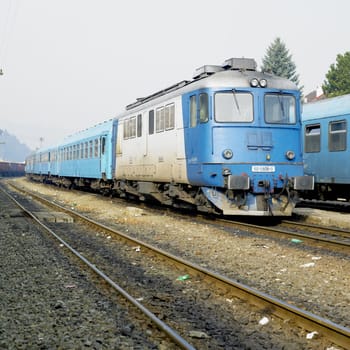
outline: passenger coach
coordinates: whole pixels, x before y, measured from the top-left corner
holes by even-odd
[[[350,182],[350,141],[348,136],[350,121],[350,94],[342,96],[326,99],[312,103],[308,103],[303,106],[303,127],[304,145],[305,173],[315,177],[315,191],[307,194],[309,196],[326,200],[335,200],[339,198],[350,200],[350,192],[349,188]]]

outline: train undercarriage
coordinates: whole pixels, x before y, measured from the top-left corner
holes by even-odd
[[[60,187],[69,188],[73,188],[97,192],[106,195],[142,201],[155,201],[162,205],[214,214],[225,215],[285,216],[290,216],[295,205],[296,201],[296,193],[286,188],[281,191],[277,194],[265,193],[254,194],[247,190],[232,190],[221,188],[215,188],[192,186],[187,184],[171,183],[158,183],[143,181],[117,180],[111,180],[80,178],[60,177],[47,175],[27,174],[27,177],[35,181],[53,184]]]

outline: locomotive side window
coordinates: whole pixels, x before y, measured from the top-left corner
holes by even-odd
[[[201,123],[206,123],[209,119],[209,103],[208,94],[204,93],[201,93],[199,96],[199,118]]]
[[[215,96],[215,120],[218,122],[253,122],[253,96],[249,93],[237,92],[233,90],[232,91],[216,93]]]
[[[296,105],[294,96],[282,94],[265,94],[265,119],[266,123],[289,124],[296,124]]]
[[[165,130],[169,130],[174,129],[175,125],[175,106],[173,102],[172,104],[166,105],[165,108]]]
[[[347,125],[346,120],[343,120],[339,121],[329,122],[328,147],[328,148],[330,152],[335,151],[342,151],[346,150],[347,136]]]
[[[127,131],[128,133],[128,120],[124,120],[123,136],[124,139],[128,138]]]
[[[154,110],[150,110],[149,113],[149,135],[155,134],[154,133]]]
[[[141,137],[142,135],[142,116],[143,115],[139,114],[137,116],[137,137]]]
[[[156,132],[162,132],[164,131],[165,123],[165,111],[164,107],[159,107],[161,108],[157,108],[156,113]]]
[[[321,127],[320,129],[320,124],[314,124],[312,125],[307,125],[305,126],[304,149],[306,153],[311,153],[320,152],[320,142],[321,140],[320,135]]]
[[[190,97],[190,127],[195,127],[197,124],[197,106],[196,95],[194,95]]]
[[[135,138],[136,136],[136,116],[135,116],[131,118],[129,122],[129,138]]]

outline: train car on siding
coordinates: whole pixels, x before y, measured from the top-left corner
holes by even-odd
[[[342,96],[336,97],[305,104],[303,108],[302,118],[303,122],[303,128],[305,173],[315,177],[315,189],[304,194],[308,198],[312,198],[326,200],[336,200],[341,198],[350,201],[350,142],[349,138],[350,112],[350,94]]]

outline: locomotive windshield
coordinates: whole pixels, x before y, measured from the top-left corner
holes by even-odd
[[[230,91],[215,93],[215,120],[218,122],[253,122],[253,98],[252,94],[243,92],[237,92],[233,90]]]
[[[265,94],[265,119],[266,123],[289,124],[296,124],[296,104],[294,96],[290,95],[282,94]]]

